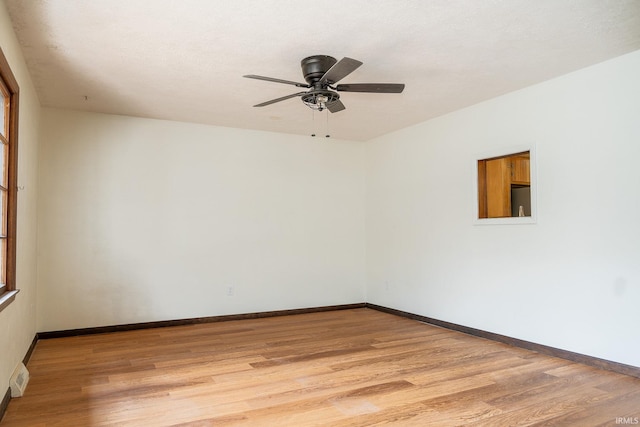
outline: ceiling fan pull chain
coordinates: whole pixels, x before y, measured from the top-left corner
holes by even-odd
[[[326,116],[326,132],[325,136],[326,138],[330,138],[329,125],[329,111],[327,110],[325,114]]]

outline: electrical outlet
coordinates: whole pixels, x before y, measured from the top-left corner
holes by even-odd
[[[235,287],[231,285],[228,285],[226,289],[227,289],[227,296],[234,296],[235,292]]]

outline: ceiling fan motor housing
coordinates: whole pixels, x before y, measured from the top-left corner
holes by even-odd
[[[301,65],[305,81],[311,85],[312,85],[322,77],[337,61],[334,57],[323,55],[315,55],[302,59]]]

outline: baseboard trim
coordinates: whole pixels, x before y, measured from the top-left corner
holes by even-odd
[[[8,406],[9,402],[11,399],[11,390],[12,389],[8,388],[1,402],[0,403],[0,420],[1,422],[3,418]]]
[[[368,308],[437,326],[521,348],[606,370],[630,376],[640,378],[640,367],[633,366],[594,357],[527,341],[457,324],[412,313],[400,310],[369,303],[356,303],[351,304],[295,309],[228,315],[139,323],[45,332],[37,333],[25,357],[25,365],[26,365],[39,339],[48,339],[145,329],[198,324],[292,315],[363,308]]]
[[[36,333],[29,348],[26,353],[23,359],[23,363],[26,367],[30,359],[35,348],[39,338],[37,333]]]
[[[36,340],[67,337],[125,331],[156,328],[189,325],[227,321],[263,318],[321,312],[365,308],[366,303],[351,304],[295,309],[228,315],[161,321],[97,327],[45,332],[40,332],[36,334]]]
[[[499,342],[513,346],[564,359],[602,369],[638,378],[640,378],[640,367],[633,366],[598,358],[527,341],[478,329],[473,328],[424,316],[404,311],[368,303],[366,303],[366,307],[383,312],[419,321],[436,326]]]

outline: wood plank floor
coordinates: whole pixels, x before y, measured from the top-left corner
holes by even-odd
[[[619,425],[640,416],[640,380],[429,325],[369,309],[348,310],[133,331],[39,341],[29,363],[31,379],[24,397],[11,400],[0,426],[233,426],[364,426],[387,425],[410,426],[584,426]]]

